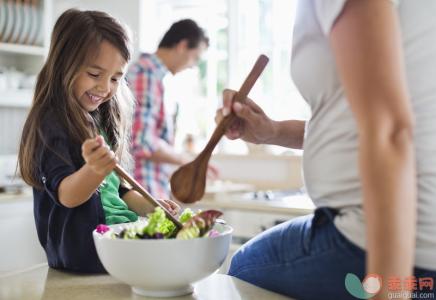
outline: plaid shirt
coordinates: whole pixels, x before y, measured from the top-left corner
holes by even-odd
[[[140,183],[154,196],[158,198],[169,199],[170,194],[169,181],[170,172],[168,164],[156,163],[148,159],[157,148],[160,140],[172,145],[174,142],[174,131],[171,117],[166,114],[163,98],[164,90],[162,81],[168,70],[155,54],[147,54],[143,53],[140,57],[137,62],[131,65],[127,74],[127,79],[136,100],[136,104],[132,132],[132,141],[131,150],[134,160],[134,177]]]

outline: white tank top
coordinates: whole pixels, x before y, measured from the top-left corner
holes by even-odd
[[[311,107],[312,116],[306,127],[304,146],[303,167],[305,183],[309,195],[317,206],[327,206],[341,209],[341,213],[334,221],[340,232],[361,248],[365,248],[365,219],[362,208],[362,194],[359,176],[357,151],[358,145],[356,123],[344,94],[336,69],[333,55],[328,36],[334,22],[342,10],[347,0],[300,0],[295,23],[292,60],[292,76],[302,95]],[[436,16],[436,0],[407,1],[394,1],[400,20],[408,84],[416,123],[414,140],[418,180],[418,216],[415,265],[419,267],[436,270]]]

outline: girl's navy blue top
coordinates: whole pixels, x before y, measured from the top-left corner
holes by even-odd
[[[65,207],[59,200],[58,189],[62,180],[78,170],[85,164],[81,154],[81,145],[73,142],[66,130],[57,120],[53,113],[48,113],[42,123],[42,130],[45,142],[38,147],[38,162],[37,175],[40,179],[43,186],[42,190],[33,188],[34,202],[34,214],[39,241],[45,250],[50,267],[76,272],[93,273],[101,273],[106,272],[97,255],[95,246],[93,241],[92,232],[98,224],[105,224],[105,217],[100,197],[98,190],[94,192],[89,200],[79,206],[72,208]],[[120,187],[120,196],[127,192],[126,188]]]

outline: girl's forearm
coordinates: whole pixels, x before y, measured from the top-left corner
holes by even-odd
[[[285,121],[274,121],[273,124],[274,131],[270,138],[265,143],[296,149],[302,149],[303,145],[306,121],[298,120],[287,120]]]
[[[59,186],[58,192],[58,196],[60,203],[67,207],[72,208],[80,205],[89,200],[91,196],[97,189],[102,182],[106,176],[95,173],[86,163],[84,166],[77,171],[71,175],[62,180]]]
[[[145,216],[149,213],[153,211],[154,207],[148,202],[144,198],[140,193],[134,190],[130,190],[130,191],[126,193],[123,197],[123,199],[126,203],[130,210],[134,211],[134,212],[140,216]]]

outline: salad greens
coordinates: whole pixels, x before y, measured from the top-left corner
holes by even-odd
[[[179,220],[182,224],[188,221],[194,216],[194,212],[189,208],[186,208],[181,214],[179,218]]]
[[[162,235],[165,237],[169,237],[174,230],[175,226],[173,222],[166,218],[164,211],[159,207],[155,209],[155,212],[148,215],[148,223],[143,229],[143,234],[149,237],[156,237]]]
[[[179,216],[179,221],[184,225],[177,233],[175,224],[167,218],[163,209],[159,207],[156,207],[154,212],[147,215],[147,221],[139,221],[131,224],[118,233],[114,233],[107,225],[99,225],[97,228],[97,232],[108,235],[113,238],[130,239],[167,239],[175,237],[179,239],[191,239],[207,235],[213,237],[219,235],[217,231],[212,229],[217,218],[223,214],[219,211],[215,210],[200,211],[196,214],[189,208],[185,209]]]

